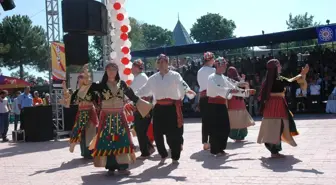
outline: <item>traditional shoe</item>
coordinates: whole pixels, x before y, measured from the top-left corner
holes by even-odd
[[[69,150],[72,154],[74,151],[74,149],[76,145],[76,143],[71,143],[69,149]]]
[[[209,150],[210,149],[210,145],[208,143],[204,143],[203,146],[203,150]]]
[[[129,175],[132,173],[128,170],[118,170],[118,174],[123,175]]]
[[[160,162],[159,161],[159,165],[164,165],[167,158],[162,158]]]
[[[172,160],[172,164],[178,165],[179,163],[179,161],[177,160]]]
[[[276,154],[272,154],[271,157],[272,158],[285,158],[286,156],[282,154],[278,154],[280,153]]]

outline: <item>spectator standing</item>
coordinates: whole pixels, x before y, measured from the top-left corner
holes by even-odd
[[[33,105],[33,98],[31,94],[30,93],[30,87],[28,86],[24,89],[24,93],[22,93],[19,97],[19,102],[18,106],[20,110],[20,130],[23,130],[24,128],[24,124],[25,124],[23,120],[24,120],[24,108],[28,107],[32,107]]]
[[[11,111],[10,107],[8,103],[8,97],[7,99],[8,93],[8,91],[4,90],[3,89],[0,93],[0,132],[3,142],[7,142],[8,141],[7,136],[8,129],[9,125],[9,112]]]
[[[35,91],[34,94],[33,102],[33,106],[38,106],[43,105],[43,101],[39,96],[39,95],[38,91]]]
[[[47,106],[50,105],[51,105],[50,96],[47,92],[45,95],[45,98],[43,98],[43,105]]]
[[[13,104],[12,108],[13,106],[14,120],[14,128],[15,132],[17,130],[17,126],[20,119],[20,110],[18,106],[19,104],[19,97],[21,93],[22,92],[18,91],[16,93],[16,97],[14,99]]]

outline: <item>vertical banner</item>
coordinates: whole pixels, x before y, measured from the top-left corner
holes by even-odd
[[[65,53],[65,49],[64,44],[56,42],[52,42],[51,45],[51,53],[52,71],[52,77],[53,87],[62,87],[62,82],[66,80],[66,68]]]
[[[324,26],[322,27],[318,27],[316,28],[318,41],[318,44],[321,44],[330,42],[334,42],[336,40],[335,33],[336,26]]]

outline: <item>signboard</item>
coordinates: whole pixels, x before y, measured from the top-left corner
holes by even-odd
[[[52,77],[53,87],[61,87],[62,82],[66,80],[66,68],[65,53],[65,49],[64,44],[56,42],[52,42],[51,45],[51,51],[52,69]]]
[[[321,44],[329,42],[333,42],[336,41],[336,36],[335,34],[336,30],[336,26],[323,26],[321,27],[317,27],[316,29],[317,33],[318,43]]]

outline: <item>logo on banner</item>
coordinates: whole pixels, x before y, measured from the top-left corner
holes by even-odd
[[[333,31],[332,29],[328,27],[323,27],[325,28],[321,28],[318,34],[319,34],[318,37],[319,35],[319,40],[323,42],[327,42],[332,41],[334,36],[333,35]]]

